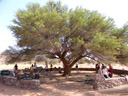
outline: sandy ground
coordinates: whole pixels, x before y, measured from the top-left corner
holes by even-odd
[[[94,83],[89,81],[88,82],[85,80],[91,80],[89,79],[93,78],[94,72],[89,72],[89,71],[87,72],[73,73],[72,76],[71,76],[67,78],[63,77],[57,72],[53,72],[52,75],[50,75],[42,74],[40,79],[41,83],[41,88],[38,90],[36,90],[22,89],[10,86],[6,86],[6,85],[0,83],[0,96],[128,96],[128,85],[125,85],[117,87],[111,89],[101,90],[94,90],[92,84]],[[92,77],[86,77],[86,75],[90,75]]]
[[[128,85],[125,85],[117,87],[111,89],[101,90],[94,90],[92,85],[93,83],[93,81],[87,81],[93,79],[95,72],[85,71],[81,71],[78,73],[77,74],[74,70],[73,75],[67,78],[61,76],[63,75],[57,72],[53,72],[52,75],[47,75],[42,73],[41,76],[40,80],[41,84],[41,88],[38,90],[36,90],[22,89],[10,86],[7,86],[1,83],[0,84],[0,96],[128,96]],[[7,69],[12,69],[14,66],[14,64],[10,65],[1,64],[0,66],[0,70]],[[95,65],[93,64],[79,64],[79,67],[90,68],[95,67]],[[25,64],[21,63],[23,64],[18,64],[20,70],[21,69],[28,68],[32,65],[30,64]],[[116,69],[123,69],[128,70],[128,68],[127,66],[123,66],[117,65],[116,64],[112,66]],[[57,65],[53,65],[53,67],[57,67],[61,66],[62,68],[62,64],[55,64]],[[37,66],[42,66],[44,68],[45,65],[43,64],[37,64]],[[86,75],[90,75],[92,77],[87,77]]]

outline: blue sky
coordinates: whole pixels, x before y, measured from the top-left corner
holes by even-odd
[[[90,10],[96,10],[104,15],[108,16],[114,19],[117,26],[118,27],[122,27],[128,20],[128,12],[127,14],[128,6],[128,0],[60,0],[64,4],[68,6],[70,8],[75,8],[76,6],[80,6],[84,8],[86,8]],[[12,46],[16,45],[16,39],[13,35],[12,32],[6,27],[12,24],[12,19],[15,18],[15,14],[18,9],[25,9],[26,4],[30,3],[31,2],[37,2],[41,4],[41,5],[45,5],[49,0],[0,0],[0,45],[1,43],[0,49],[0,53],[2,52],[8,48],[8,46]],[[54,0],[54,1],[58,1],[59,0]]]

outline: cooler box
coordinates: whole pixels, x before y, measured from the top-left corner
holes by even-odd
[[[10,71],[9,73],[9,70],[2,70],[1,73],[1,75],[9,75]]]

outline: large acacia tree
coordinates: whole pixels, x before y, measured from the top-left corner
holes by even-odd
[[[53,55],[57,58],[58,58],[63,62],[64,68],[64,75],[69,75],[71,71],[72,66],[79,60],[82,58],[90,58],[94,60],[104,61],[107,60],[111,61],[120,51],[119,51],[121,47],[122,41],[122,39],[117,37],[114,33],[117,32],[118,29],[115,27],[113,19],[104,16],[96,11],[92,11],[85,9],[82,8],[68,9],[68,7],[63,5],[59,2],[49,1],[45,6],[41,6],[38,4],[32,3],[28,5],[27,5],[25,10],[18,10],[16,13],[15,19],[13,19],[13,21],[14,25],[9,26],[9,27],[13,32],[15,36],[17,39],[17,45],[24,49],[31,50],[31,55],[33,51],[35,55],[38,54],[48,54]]]

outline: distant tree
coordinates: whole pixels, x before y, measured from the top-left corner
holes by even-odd
[[[20,48],[16,46],[15,47],[9,46],[10,47],[1,54],[6,55],[6,60],[5,61],[6,63],[10,63],[19,62],[32,60],[35,55],[30,53],[32,53],[32,50],[30,50],[26,48]],[[34,52],[33,51],[33,53],[34,53]],[[35,51],[35,53],[36,53],[36,52]]]
[[[81,59],[85,57],[95,60],[98,58],[97,60],[104,62],[107,61],[112,61],[116,59],[115,55],[116,55],[120,54],[120,50],[122,42],[122,38],[116,38],[119,36],[114,35],[114,31],[115,33],[119,29],[115,27],[113,19],[104,16],[96,11],[90,11],[86,9],[80,8],[70,9],[68,10],[67,6],[63,6],[60,2],[49,1],[46,5],[42,7],[38,4],[36,3],[32,3],[26,6],[27,10],[18,10],[16,14],[16,16],[13,20],[14,25],[12,25],[9,27],[13,32],[13,33],[17,39],[17,45],[22,48],[27,48],[25,49],[34,50],[30,52],[32,56],[36,55],[45,54],[53,55],[54,57],[58,58],[63,62],[64,68],[64,75],[70,75],[72,66]]]

